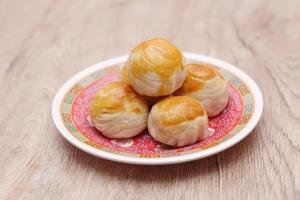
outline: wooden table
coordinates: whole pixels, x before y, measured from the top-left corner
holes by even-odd
[[[223,1],[145,0],[91,0],[87,1],[73,0],[52,1],[48,0],[0,0],[0,169],[0,199],[240,199],[300,199],[300,0],[249,1],[233,0]],[[134,45],[143,40],[155,36],[168,38],[184,51],[211,55],[229,62],[238,66],[256,80],[264,95],[265,105],[263,116],[259,124],[252,133],[242,142],[222,153],[202,160],[182,164],[166,166],[138,166],[115,163],[91,156],[73,147],[60,136],[52,121],[50,111],[52,101],[56,92],[65,81],[76,73],[90,65],[111,57],[127,54]]]

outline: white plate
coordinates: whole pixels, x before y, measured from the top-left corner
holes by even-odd
[[[225,136],[223,137],[226,138],[214,145],[205,146],[205,148],[202,148],[191,151],[187,151],[187,153],[173,153],[169,155],[150,156],[138,154],[134,155],[125,153],[119,153],[114,150],[110,150],[108,146],[105,149],[93,142],[83,142],[82,136],[78,136],[70,131],[75,127],[67,128],[64,117],[61,112],[62,101],[66,101],[65,96],[75,84],[94,73],[98,72],[114,65],[117,65],[126,61],[127,56],[117,57],[94,65],[84,70],[77,74],[69,80],[60,88],[55,97],[52,106],[52,117],[57,128],[63,137],[73,145],[86,152],[95,156],[106,159],[119,162],[135,164],[154,165],[171,164],[185,162],[203,158],[220,152],[234,145],[246,137],[254,128],[258,122],[262,114],[263,106],[263,98],[260,90],[255,82],[246,74],[236,67],[220,60],[208,56],[189,53],[184,53],[184,55],[188,61],[209,63],[214,65],[240,79],[247,87],[253,98],[253,106],[251,106],[251,117],[247,117],[247,123],[236,133],[229,137]],[[75,95],[70,101],[75,101]],[[67,117],[67,121],[73,121]],[[130,145],[134,142],[130,139]],[[110,141],[115,145],[115,141]],[[127,147],[126,144],[121,147]]]

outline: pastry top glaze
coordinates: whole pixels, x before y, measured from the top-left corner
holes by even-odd
[[[169,97],[158,102],[156,105],[159,112],[158,120],[162,123],[161,124],[166,126],[175,125],[184,122],[193,120],[198,117],[205,115],[205,110],[201,103],[195,99],[191,97],[185,96],[175,96],[173,97]]]
[[[200,90],[205,86],[208,81],[213,79],[217,77],[219,77],[224,80],[223,76],[222,76],[217,68],[212,65],[202,63],[204,64],[190,64],[186,66],[187,73],[186,78],[182,86],[179,90],[176,91],[177,94],[184,93],[189,93],[194,92]]]
[[[162,80],[166,80],[175,73],[175,70],[179,69],[183,69],[183,62],[182,64],[183,57],[181,53],[177,47],[171,43],[164,39],[154,38],[141,43],[131,51],[129,62],[132,70],[132,74],[133,78],[137,76],[143,75],[150,72],[157,74]]]
[[[149,110],[145,101],[138,97],[131,87],[131,86],[125,83],[117,81],[118,82],[113,82],[108,84],[103,87],[96,93],[91,102],[89,106],[89,112],[92,119],[95,119],[99,115],[104,113],[121,112],[127,112],[138,113]]]

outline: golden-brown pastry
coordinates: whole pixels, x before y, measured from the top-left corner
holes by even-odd
[[[130,85],[122,82],[117,81],[108,84],[100,89],[95,95],[92,100],[89,106],[89,112],[92,123],[102,134],[110,138],[128,138],[136,135],[142,132],[146,128],[147,122],[148,112],[149,114],[148,106],[145,101],[140,98],[133,90]]]
[[[205,110],[202,104],[197,100],[191,97],[185,96],[175,96],[173,97],[169,97],[160,101],[152,107],[148,119],[148,129],[151,136],[156,140],[167,145],[179,147],[192,144],[199,140],[208,137],[208,118]]]
[[[195,98],[202,102],[204,106],[209,117],[218,115],[225,107],[227,105],[228,99],[227,82],[220,73],[218,69],[212,65],[202,63],[204,64],[190,64],[186,67],[187,69],[187,73],[186,78],[181,88],[175,92],[175,95],[181,95],[190,96]]]
[[[185,73],[182,54],[178,48],[174,45],[165,39],[156,38],[145,41],[141,43],[136,47],[132,50],[125,65],[123,69],[124,80],[129,81],[133,88],[140,94],[148,96],[164,96],[170,94],[179,88],[182,84],[185,78]]]

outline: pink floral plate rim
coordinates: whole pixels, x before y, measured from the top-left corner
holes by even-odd
[[[81,134],[75,134],[78,124],[74,127],[68,125],[73,123],[73,117],[69,118],[68,124],[66,124],[66,117],[60,112],[64,109],[68,112],[72,113],[73,99],[71,100],[70,107],[68,108],[62,108],[63,101],[66,101],[66,94],[71,91],[76,94],[80,94],[85,87],[79,88],[74,87],[80,82],[84,82],[82,84],[90,85],[98,79],[102,77],[104,71],[106,74],[111,72],[110,68],[126,61],[127,56],[117,57],[92,66],[79,73],[65,83],[55,96],[52,106],[52,115],[54,123],[63,137],[72,144],[82,150],[95,156],[110,160],[127,163],[152,165],[163,164],[170,164],[184,162],[202,158],[215,154],[228,148],[235,144],[247,136],[252,130],[258,122],[261,116],[263,108],[263,100],[261,92],[255,82],[247,75],[236,67],[217,59],[208,56],[188,53],[184,53],[184,55],[189,62],[203,62],[212,64],[218,66],[223,72],[231,74],[246,86],[246,90],[249,90],[249,94],[243,101],[249,101],[253,105],[246,109],[248,109],[250,113],[241,125],[241,127],[229,136],[224,135],[219,142],[213,142],[213,144],[207,144],[204,148],[183,150],[175,151],[177,150],[159,149],[159,153],[144,152],[140,153],[138,148],[144,147],[142,146],[135,147],[137,152],[131,150],[126,152],[130,148],[134,149],[131,144],[136,142],[128,141],[124,142],[116,141],[109,141],[109,143],[113,145],[108,146],[102,145],[100,140],[95,142],[93,137],[87,137],[77,130]],[[143,140],[147,141],[149,139],[151,147],[151,139],[145,134],[142,139],[137,139],[137,141],[143,142]],[[77,100],[77,96],[75,94],[73,98]],[[82,128],[87,127],[83,123]],[[106,144],[104,139],[102,144]],[[119,148],[111,148],[115,146]],[[244,105],[242,110],[245,110]],[[81,101],[85,100],[83,97]],[[93,131],[89,130],[88,133]]]

